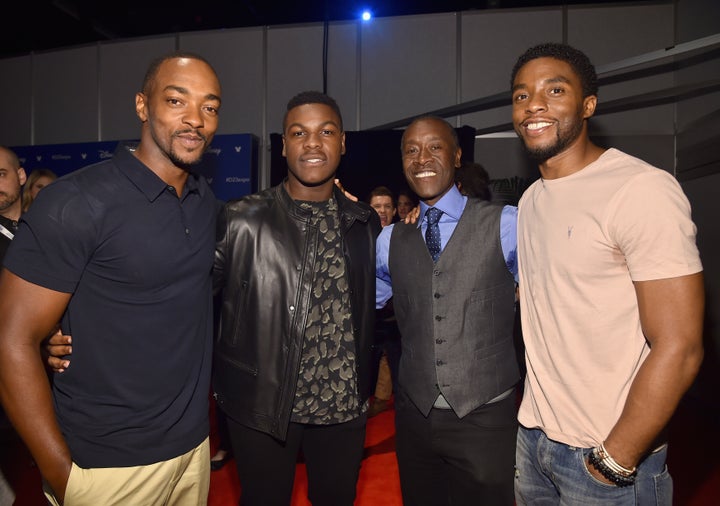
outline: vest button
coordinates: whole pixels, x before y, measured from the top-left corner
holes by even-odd
[[[434,292],[434,297],[435,299],[439,299],[441,296],[440,294],[436,292],[435,294]]]
[[[436,315],[435,318],[436,321],[441,321],[442,319],[443,318],[439,315]]]
[[[433,274],[434,276],[438,276],[440,273],[440,271],[436,269],[434,271],[433,269]]]
[[[443,340],[444,339],[438,338],[435,340],[436,344],[441,344],[445,341]]]
[[[444,363],[442,360],[437,360],[436,363],[437,366],[441,366],[445,364]]]

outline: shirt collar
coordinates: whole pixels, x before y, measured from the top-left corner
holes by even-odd
[[[134,149],[129,145],[120,143],[116,149],[114,155],[114,159],[118,167],[130,180],[146,197],[151,202],[158,198],[167,189],[168,185],[156,174],[136,157],[133,154]],[[199,179],[200,175],[190,172],[189,176],[186,183],[187,192],[190,193],[195,191],[199,193],[201,197],[204,196],[206,186],[199,183]]]
[[[10,219],[0,215],[0,224],[1,224],[7,228],[12,232],[14,232],[17,228],[18,221]]]
[[[434,207],[441,210],[445,214],[457,221],[460,219],[467,201],[467,197],[461,194],[454,184],[440,199],[434,206],[430,206],[421,200],[420,205],[420,218],[417,222],[418,228],[426,220],[425,215],[426,212],[429,207]]]

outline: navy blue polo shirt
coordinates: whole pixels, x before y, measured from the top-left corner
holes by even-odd
[[[75,463],[84,468],[145,465],[179,456],[200,444],[209,433],[208,408],[212,340],[211,275],[214,251],[216,200],[205,179],[191,174],[180,197],[126,148],[119,147],[113,158],[71,173],[44,189],[22,221],[5,259],[5,267],[27,281],[60,292],[73,293],[62,321],[63,332],[74,337],[70,368],[54,377],[53,393],[57,417]]]

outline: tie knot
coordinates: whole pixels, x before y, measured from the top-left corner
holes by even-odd
[[[429,224],[434,225],[438,223],[440,218],[443,213],[442,211],[433,207],[429,207],[426,212],[426,218]]]

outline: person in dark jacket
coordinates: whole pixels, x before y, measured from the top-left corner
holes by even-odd
[[[346,144],[340,111],[334,100],[320,92],[300,92],[289,101],[283,124],[283,155],[288,161],[288,176],[280,185],[226,204],[218,219],[218,235],[214,273],[216,289],[223,289],[220,336],[216,343],[213,384],[219,406],[227,415],[233,450],[244,457],[237,460],[243,506],[286,506],[291,500],[297,457],[302,450],[308,471],[308,496],[313,505],[352,506],[363,452],[368,397],[371,390],[371,349],[373,338],[375,279],[371,270],[375,262],[375,239],[381,229],[377,213],[365,203],[350,201],[334,184],[335,174]]]

